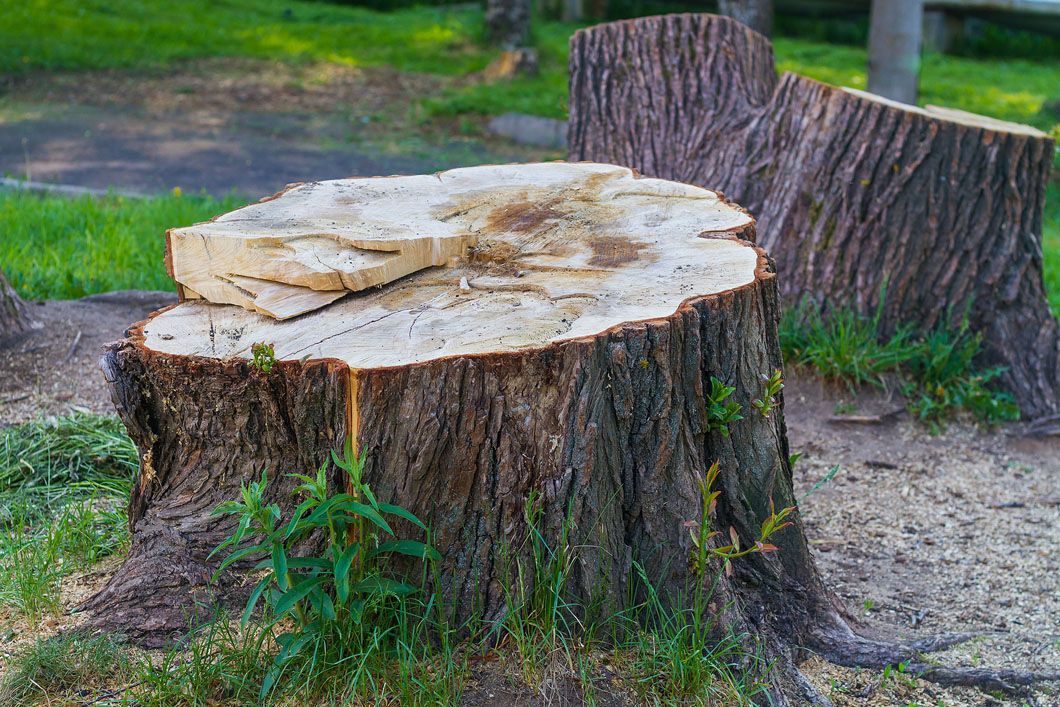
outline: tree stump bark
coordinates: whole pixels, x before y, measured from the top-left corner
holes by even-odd
[[[1036,129],[942,108],[920,108],[786,74],[777,82],[769,43],[726,18],[704,15],[680,15],[606,24],[578,32],[572,40],[569,145],[570,159],[606,161],[630,166],[646,174],[722,190],[756,215],[759,240],[777,261],[782,293],[788,301],[808,295],[825,305],[851,305],[870,315],[881,305],[884,334],[907,322],[924,330],[968,316],[973,330],[983,334],[983,364],[1006,366],[1002,384],[1016,396],[1026,418],[1060,413],[1060,328],[1045,299],[1042,253],[1042,211],[1054,142]]]
[[[0,341],[27,332],[33,327],[33,323],[28,314],[25,304],[8,282],[0,270]]]

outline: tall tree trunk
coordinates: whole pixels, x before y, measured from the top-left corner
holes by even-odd
[[[773,5],[772,0],[718,0],[719,14],[731,17],[766,37],[770,37],[772,32],[773,16]]]
[[[1,270],[0,273],[0,341],[12,336],[24,333],[32,327],[32,321],[29,316],[25,304],[6,280]]]
[[[881,303],[884,332],[909,323],[924,330],[968,316],[973,329],[983,334],[983,364],[1007,367],[1002,382],[1015,395],[1027,418],[1060,413],[1060,330],[1045,298],[1042,255],[1042,213],[1054,142],[1035,129],[945,109],[920,109],[788,74],[776,82],[770,43],[724,17],[684,15],[607,24],[578,32],[572,40],[569,145],[570,159],[615,162],[651,175],[721,189],[756,216],[760,241],[777,260],[781,291],[790,300],[809,295],[823,304],[850,304],[871,315]]]
[[[531,0],[487,0],[485,19],[487,27],[487,35],[490,42],[494,45],[508,51],[519,49],[527,46],[530,32],[531,12],[532,7]]]
[[[923,0],[873,0],[870,15],[868,74],[868,91],[906,104],[913,104],[917,101],[923,26]]]

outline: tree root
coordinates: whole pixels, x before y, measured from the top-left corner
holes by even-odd
[[[923,679],[943,685],[967,686],[990,690],[998,690],[1006,693],[1017,694],[1024,692],[1025,688],[1038,683],[1060,681],[1060,672],[1042,673],[1005,669],[955,668],[918,663],[910,663],[905,666],[907,672]]]
[[[1011,694],[1025,693],[1027,687],[1042,682],[1060,681],[1060,672],[1039,673],[1007,669],[955,667],[937,665],[926,661],[923,654],[943,650],[983,635],[973,632],[946,634],[908,641],[890,641],[868,638],[856,633],[847,622],[834,616],[833,621],[816,631],[807,649],[836,665],[855,668],[881,669],[902,665],[907,674],[942,685],[975,687],[986,690],[996,690]]]

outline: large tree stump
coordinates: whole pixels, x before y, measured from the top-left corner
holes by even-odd
[[[407,507],[428,523],[441,558],[438,592],[458,618],[505,615],[504,583],[514,581],[512,561],[527,551],[524,509],[531,496],[539,499],[544,532],[554,545],[569,514],[575,561],[569,590],[575,600],[617,610],[631,591],[631,562],[640,562],[662,596],[676,602],[690,587],[688,522],[700,519],[702,477],[718,461],[721,494],[712,522],[751,544],[772,507],[795,505],[782,406],[763,417],[750,404],[764,393],[764,378],[782,366],[777,337],[778,293],[770,260],[753,242],[754,222],[745,212],[705,189],[634,176],[629,170],[603,164],[551,164],[460,169],[433,176],[344,180],[296,186],[275,198],[169,236],[173,272],[187,272],[178,240],[190,234],[212,247],[203,271],[221,272],[224,258],[255,247],[270,248],[272,275],[286,281],[278,262],[286,254],[297,277],[305,277],[307,236],[325,253],[348,246],[351,259],[317,261],[356,289],[355,264],[382,228],[392,257],[415,253],[417,238],[467,243],[462,255],[386,284],[356,292],[295,318],[281,321],[249,308],[189,298],[135,326],[101,360],[114,401],[141,453],[141,466],[130,503],[131,551],[106,587],[87,604],[95,623],[151,646],[176,640],[215,604],[240,598],[237,572],[211,587],[211,550],[233,530],[233,519],[210,511],[268,468],[271,496],[289,512],[296,503],[284,473],[315,468],[348,439],[367,455],[366,478],[381,499]],[[796,514],[796,524],[772,538],[780,551],[740,559],[721,587],[722,625],[754,634],[779,666],[771,675],[779,704],[809,700],[813,694],[794,667],[792,645],[884,666],[942,642],[891,644],[860,638],[818,573]],[[711,426],[707,411],[711,376],[733,385],[746,416],[723,432]],[[272,342],[278,361],[268,374],[247,360],[254,342]],[[215,247],[232,238],[246,242],[227,250]]]
[[[705,15],[679,15],[605,24],[578,32],[572,40],[569,144],[570,158],[622,163],[649,175],[720,189],[756,215],[760,242],[776,258],[781,291],[789,301],[809,295],[823,305],[851,305],[870,315],[881,305],[884,333],[906,322],[924,330],[968,316],[973,329],[983,334],[983,364],[1008,367],[1001,382],[1015,394],[1027,418],[1060,412],[1060,329],[1046,302],[1042,269],[1042,211],[1054,142],[1033,128],[940,108],[921,109],[850,89],[833,87],[789,73],[776,80],[770,43],[727,18]]]

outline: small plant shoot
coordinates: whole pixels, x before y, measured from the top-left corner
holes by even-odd
[[[708,429],[719,431],[725,437],[729,437],[729,425],[744,418],[741,413],[742,407],[739,403],[728,399],[735,391],[735,387],[726,385],[718,378],[711,376],[711,390],[708,400]]]
[[[253,343],[251,348],[252,356],[252,366],[259,371],[265,374],[269,374],[276,363],[275,351],[272,343]]]
[[[779,403],[777,398],[784,386],[781,370],[776,369],[771,376],[766,377],[763,373],[763,378],[765,385],[765,390],[762,398],[754,400],[752,404],[757,411],[764,417],[769,417]]]

